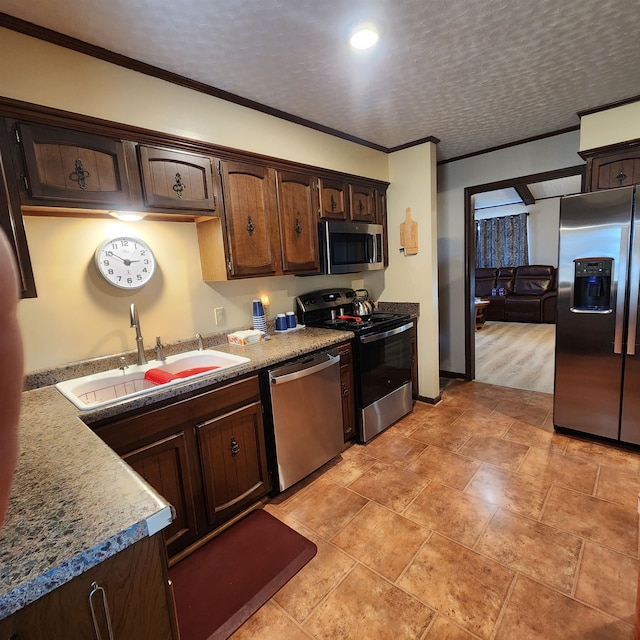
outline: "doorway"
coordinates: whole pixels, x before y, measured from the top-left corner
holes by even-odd
[[[522,356],[509,358],[507,354],[514,351],[513,340],[519,341],[523,344],[539,342],[546,345],[538,355],[549,360],[544,354],[554,350],[554,345],[549,346],[549,336],[551,332],[555,343],[555,325],[543,325],[536,330],[535,325],[507,326],[521,323],[493,323],[502,326],[478,336],[484,329],[476,332],[475,291],[475,267],[476,263],[475,222],[476,198],[490,201],[494,197],[496,204],[503,193],[512,199],[514,193],[527,208],[543,198],[555,198],[582,190],[584,184],[585,164],[562,169],[465,188],[465,298],[467,302],[467,312],[465,316],[465,380],[477,379],[477,372],[488,381],[486,370],[494,369],[493,384],[501,384],[498,380],[506,380],[510,383],[502,386],[514,386],[522,383],[538,365],[526,355],[526,349],[522,349]],[[499,355],[510,365],[518,368],[519,379],[503,375]],[[495,362],[483,363],[483,358],[492,356]],[[547,383],[543,388],[534,390],[550,391]],[[485,329],[492,329],[493,324],[487,324]],[[476,363],[476,350],[481,361]],[[535,344],[528,344],[530,349],[535,348]],[[479,343],[476,349],[476,335]]]

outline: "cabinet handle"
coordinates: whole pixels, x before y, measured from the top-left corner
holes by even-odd
[[[255,227],[252,221],[252,217],[248,215],[247,220],[247,227],[246,227],[250,237],[253,233],[255,229]]]
[[[358,210],[360,214],[362,214],[365,208],[365,206],[360,198],[358,201]]]
[[[177,195],[179,199],[182,199],[184,189],[186,188],[184,184],[181,179],[181,175],[178,171],[175,175],[175,183],[172,188]]]
[[[342,395],[343,397],[347,397],[349,395],[350,391],[346,384],[343,384],[342,387]]]
[[[330,208],[332,212],[334,212],[336,208],[337,204],[333,195],[331,195],[330,198]]]
[[[105,591],[103,587],[99,586],[96,582],[92,582],[89,597],[89,603],[96,639],[97,640],[102,640],[102,635],[100,631],[99,625],[94,605],[93,599],[99,592],[102,597],[102,607],[104,616],[106,621],[108,637],[107,640],[114,640],[109,610]]]
[[[240,447],[237,442],[235,438],[236,437],[232,437],[230,443],[230,448],[233,459],[237,456],[240,451]]]
[[[301,226],[298,218],[296,218],[295,223],[295,231],[298,236],[302,233],[302,226]]]
[[[72,181],[76,181],[78,185],[81,190],[86,190],[86,179],[90,176],[90,172],[86,171],[83,166],[81,159],[76,159],[74,171],[68,176]]]
[[[618,183],[618,186],[622,186],[627,177],[627,176],[624,172],[624,171],[623,167],[621,167],[615,179]]]

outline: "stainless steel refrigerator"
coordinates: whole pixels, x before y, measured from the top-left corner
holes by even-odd
[[[640,213],[636,208],[636,187],[626,187],[566,197],[561,200],[559,250],[554,402],[554,425],[628,443],[640,444],[640,347],[638,335],[638,314],[640,279]]]

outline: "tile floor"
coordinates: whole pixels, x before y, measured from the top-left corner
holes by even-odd
[[[444,389],[442,402],[435,406],[417,403],[413,412],[366,446],[354,445],[307,480],[272,501],[264,508],[316,543],[318,555],[232,636],[232,640],[349,640],[579,640],[633,639],[638,562],[637,496],[640,489],[640,454],[552,432],[552,395],[481,384],[457,382]]]

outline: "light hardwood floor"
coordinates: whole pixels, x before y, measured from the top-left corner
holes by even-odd
[[[545,324],[496,322],[486,322],[481,329],[475,332],[475,349],[476,381],[508,387],[548,393],[553,393],[555,334],[555,324]]]

